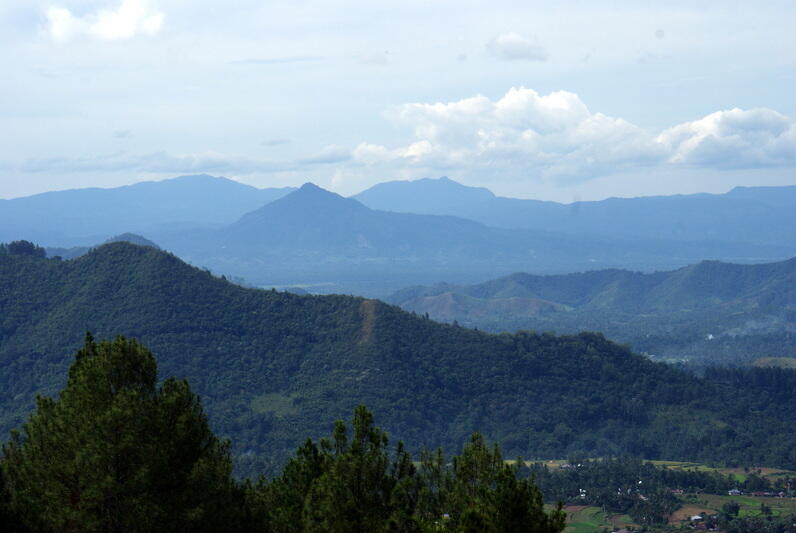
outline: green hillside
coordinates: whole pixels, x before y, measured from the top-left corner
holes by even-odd
[[[598,329],[611,338],[667,360],[687,361],[691,364],[748,364],[762,357],[796,357],[796,258],[781,262],[753,265],[744,265],[705,261],[673,271],[647,274],[622,270],[605,270],[565,275],[541,276],[520,273],[471,286],[441,285],[406,288],[386,299],[407,310],[430,316],[435,319],[498,332],[526,329],[564,333]]]
[[[65,384],[66,371],[87,330],[102,339],[121,334],[139,339],[157,355],[163,377],[187,378],[204,402],[216,432],[232,438],[239,472],[274,470],[308,436],[327,435],[330,420],[344,417],[362,402],[379,414],[379,424],[414,450],[424,445],[456,450],[474,429],[500,442],[507,456],[558,457],[580,452],[597,456],[629,452],[652,459],[714,460],[796,467],[795,384],[794,376],[783,370],[762,369],[753,389],[746,391],[731,379],[702,380],[639,356],[597,334],[563,336],[527,334],[495,335],[434,322],[378,301],[344,296],[306,296],[242,288],[195,268],[160,250],[119,242],[98,247],[79,259],[65,261],[1,252],[0,261],[0,431],[18,426],[32,408],[36,393],[53,394]],[[780,391],[776,402],[765,401],[766,386]]]

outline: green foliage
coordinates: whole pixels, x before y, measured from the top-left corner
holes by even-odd
[[[77,260],[57,261],[18,255],[0,255],[0,432],[19,426],[35,407],[35,395],[54,396],[66,383],[70,358],[64,355],[79,348],[78,340],[88,328],[106,339],[119,333],[139,340],[158,354],[162,373],[184,377],[203,398],[213,430],[231,440],[238,475],[278,474],[294,450],[308,437],[315,439],[329,432],[325,421],[339,419],[363,402],[380,414],[383,429],[415,454],[423,447],[455,449],[475,431],[501,444],[507,455],[543,459],[574,455],[601,457],[628,454],[640,457],[796,467],[796,399],[781,391],[790,378],[763,380],[748,385],[726,377],[702,379],[645,359],[595,333],[559,336],[531,333],[492,335],[433,322],[377,301],[343,296],[314,297],[242,288],[189,266],[170,254],[124,242],[98,247]]]
[[[11,506],[11,495],[7,486],[3,469],[0,463],[0,521],[3,531],[10,533],[22,532],[26,530],[22,525],[16,512]]]
[[[10,507],[32,531],[217,531],[233,529],[242,498],[231,477],[231,463],[227,445],[219,441],[211,432],[199,401],[185,381],[166,380],[160,388],[156,386],[156,363],[151,353],[136,342],[119,337],[115,341],[96,343],[88,335],[84,347],[78,351],[69,372],[68,384],[57,399],[39,397],[37,411],[4,448],[2,467],[11,497]]]
[[[565,516],[560,507],[548,515],[543,510],[542,494],[530,479],[518,479],[516,475],[520,460],[515,467],[504,462],[499,448],[496,443],[491,449],[481,435],[476,433],[465,446],[461,455],[453,458],[452,472],[445,483],[443,494],[446,504],[450,509],[451,524],[455,526],[459,521],[459,527],[465,531],[476,531],[478,527],[486,527],[481,531],[510,532],[530,531],[548,533],[564,530]]]
[[[418,469],[400,442],[390,454],[388,436],[374,425],[373,415],[361,405],[354,412],[351,436],[342,421],[337,422],[331,439],[305,443],[288,463],[281,475],[270,482],[261,481],[253,490],[256,510],[262,525],[276,532],[370,532],[473,531],[554,533],[563,531],[565,516],[560,508],[548,514],[544,512],[541,493],[529,479],[519,480],[515,468],[504,463],[497,445],[488,448],[482,436],[474,434],[460,456],[453,458],[452,466],[447,466],[441,451],[436,454],[425,454]]]
[[[0,244],[0,254],[20,255],[43,258],[46,256],[46,252],[44,248],[40,247],[33,243],[25,240],[20,240],[18,241],[14,241],[8,244]]]

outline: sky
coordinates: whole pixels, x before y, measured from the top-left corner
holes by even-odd
[[[109,187],[202,172],[222,176],[260,187],[296,185],[309,181],[348,196],[381,181],[443,176],[507,196],[570,201],[610,197],[726,191],[737,185],[796,185],[796,3],[789,1],[524,1],[412,0],[392,1],[236,0],[2,0],[0,10],[0,199],[70,188]]]

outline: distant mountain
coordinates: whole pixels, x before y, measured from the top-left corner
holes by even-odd
[[[351,250],[364,255],[393,254],[408,251],[450,249],[465,247],[483,237],[492,236],[493,232],[481,224],[461,218],[390,213],[367,208],[359,202],[322,189],[311,183],[306,183],[298,190],[274,202],[245,215],[237,222],[221,232],[226,243],[240,243],[247,247],[262,247],[267,248],[285,246],[310,250]]]
[[[89,252],[93,248],[89,246],[80,246],[67,248],[51,247],[45,248],[46,256],[51,258],[56,257],[63,259],[73,259],[81,256]],[[148,246],[157,249],[161,249],[158,245],[142,236],[131,233],[124,233],[106,240],[103,244],[118,242],[126,242],[142,246]]]
[[[429,314],[431,318],[494,331],[531,329],[563,333],[598,329],[618,341],[631,343],[635,349],[649,352],[670,360],[688,359],[693,363],[750,363],[761,357],[796,357],[796,258],[783,262],[754,265],[740,265],[706,261],[673,271],[645,274],[623,270],[608,270],[556,276],[513,275],[471,286],[440,285],[403,289],[386,299],[412,312]]]
[[[36,394],[53,394],[63,386],[72,356],[88,329],[99,339],[121,334],[141,339],[157,356],[162,376],[186,377],[201,396],[216,432],[231,439],[241,473],[274,471],[304,439],[329,434],[329,421],[346,416],[360,402],[375,410],[380,425],[415,451],[422,446],[456,449],[474,429],[500,441],[507,456],[541,458],[584,454],[602,456],[630,453],[649,458],[731,461],[796,467],[796,415],[794,389],[788,386],[763,390],[700,379],[640,357],[596,334],[558,337],[551,335],[494,335],[437,323],[374,300],[340,296],[300,296],[282,292],[243,288],[187,265],[169,253],[120,241],[98,247],[76,260],[62,261],[0,251],[0,435],[19,425],[32,408]],[[763,387],[763,383],[788,383],[788,376],[760,370],[749,387]]]
[[[612,198],[601,201],[566,204],[494,196],[486,189],[465,187],[444,177],[437,180],[398,181],[377,185],[353,197],[371,207],[398,212],[457,216],[478,221],[489,226],[508,228],[521,228],[581,235],[591,235],[619,238],[644,238],[668,240],[715,240],[729,242],[743,242],[789,246],[796,253],[796,187],[739,187],[725,194],[703,194],[629,198]]]
[[[465,186],[446,177],[435,179],[425,178],[409,182],[405,181],[391,181],[378,184],[352,197],[372,209],[387,211],[427,214],[453,214],[467,209],[471,206],[493,200],[497,197],[486,188]]]
[[[740,186],[734,188],[725,195],[728,197],[740,199],[757,201],[768,205],[792,208],[796,207],[796,186],[777,186],[755,187],[746,187]]]
[[[271,189],[259,189],[227,179],[203,175],[195,175],[154,182],[143,182],[128,186],[105,189],[93,188],[50,192],[27,197],[0,201],[0,242],[22,239],[33,240],[51,246],[93,245],[119,233],[130,232],[152,235],[189,228],[218,226],[232,223],[245,213],[264,205],[290,192],[293,188]]]
[[[242,217],[239,221],[222,229],[186,232],[158,237],[158,242],[194,264],[205,266],[217,272],[239,276],[258,284],[270,286],[324,283],[327,290],[381,296],[407,285],[434,282],[443,278],[460,284],[518,271],[553,272],[581,271],[597,267],[630,267],[644,270],[681,266],[707,257],[742,260],[776,259],[788,256],[788,250],[777,247],[715,242],[664,241],[645,239],[635,240],[569,235],[554,232],[493,228],[459,217],[397,213],[370,209],[354,199],[343,197],[308,183],[295,191]]]
[[[158,245],[142,236],[131,233],[123,233],[123,234],[112,237],[110,239],[106,240],[104,244],[112,243],[117,242],[125,242],[136,245],[141,246],[146,246],[151,247],[157,249],[161,249]]]
[[[696,197],[620,200],[572,205],[498,198],[485,189],[466,187],[447,179],[385,184],[371,190],[370,198],[383,203],[393,199],[457,213],[463,216],[411,214],[372,209],[353,198],[345,198],[308,183],[300,189],[258,189],[229,180],[201,175],[110,189],[89,189],[57,192],[0,202],[0,241],[25,240],[63,249],[54,254],[71,258],[115,235],[127,232],[141,235],[195,265],[260,286],[300,286],[310,291],[384,296],[406,286],[439,282],[473,283],[521,271],[542,274],[583,271],[604,268],[626,268],[644,271],[678,268],[707,258],[741,263],[782,260],[796,253],[796,243],[786,236],[796,231],[796,209],[762,203],[761,199],[704,195]],[[773,196],[756,191],[738,191],[736,195]],[[721,204],[722,218],[708,204]],[[787,191],[780,191],[779,202],[786,203]],[[510,228],[517,219],[528,227]]]

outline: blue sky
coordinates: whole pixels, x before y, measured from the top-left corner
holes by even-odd
[[[0,5],[0,124],[0,199],[71,187],[106,187],[202,171],[263,187],[314,183],[350,195],[380,181],[445,175],[467,184],[487,186],[499,194],[566,201],[621,196],[725,191],[736,185],[796,184],[796,35],[794,2],[575,2],[406,0],[374,2],[151,0],[4,0]]]

